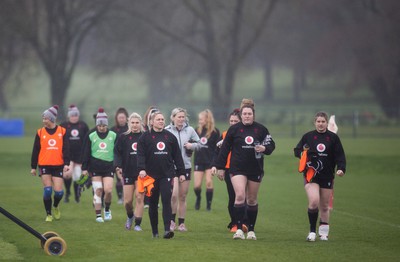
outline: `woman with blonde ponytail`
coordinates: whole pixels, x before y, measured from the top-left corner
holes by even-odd
[[[215,127],[215,123],[213,113],[208,109],[200,112],[198,116],[198,127],[195,129],[200,138],[200,149],[195,152],[194,159],[194,191],[196,195],[195,209],[200,210],[202,183],[205,176],[206,183],[206,208],[209,212],[211,210],[211,206],[213,195],[214,190],[213,181],[213,177],[211,173],[211,168],[214,157],[216,150],[216,145],[219,140],[220,134],[219,130]]]

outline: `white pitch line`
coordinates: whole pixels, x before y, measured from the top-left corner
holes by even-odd
[[[389,223],[387,222],[376,219],[369,217],[365,216],[355,215],[347,212],[341,211],[336,210],[338,209],[334,209],[334,212],[336,212],[352,217],[360,219],[362,219],[377,223],[388,226],[400,229],[400,225],[398,224]]]

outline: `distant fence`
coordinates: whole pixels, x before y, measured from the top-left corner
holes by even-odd
[[[289,137],[298,138],[306,132],[314,128],[313,117],[317,111],[325,111],[329,114],[335,114],[340,136],[353,138],[364,137],[400,138],[400,121],[387,119],[378,109],[363,108],[359,109],[350,108],[331,108],[327,107],[322,109],[305,106],[291,107],[287,106],[265,105],[261,103],[256,103],[256,121],[266,125],[269,130],[274,137]],[[15,109],[8,114],[6,121],[17,119],[15,123],[16,127],[10,128],[18,131],[15,135],[20,136],[24,135],[33,136],[36,130],[42,126],[41,118],[41,114],[45,108],[41,107],[35,107],[33,108]],[[196,104],[189,105],[182,104],[178,105],[161,105],[160,108],[165,114],[166,124],[169,124],[169,118],[170,110],[177,106],[181,106],[187,109],[190,115],[190,125],[197,126],[197,116],[200,111],[204,110],[207,106]],[[81,111],[82,119],[88,123],[89,127],[94,127],[94,122],[93,115],[98,109],[94,107],[87,107],[85,111]],[[117,107],[106,107],[110,125],[114,125],[114,114]],[[145,105],[134,104],[134,108],[126,107],[129,112],[135,111],[143,114],[146,109]],[[221,131],[228,128],[228,116],[226,120],[218,121],[217,126]],[[9,127],[2,132],[11,132]]]
[[[336,122],[339,128],[338,133],[341,137],[350,137],[354,138],[361,137],[378,137],[387,138],[400,137],[400,124],[398,120],[388,120],[383,114],[374,114],[363,111],[354,110],[352,111],[348,110],[338,111],[334,113],[327,111],[328,115],[332,114],[336,116]],[[258,119],[257,120],[267,125],[275,128],[279,136],[290,137],[297,137],[314,128],[313,117],[318,110],[313,111],[305,110],[293,110],[274,112],[263,112],[262,116],[257,115]],[[269,131],[275,133],[273,129]]]

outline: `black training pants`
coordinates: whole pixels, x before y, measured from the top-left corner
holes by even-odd
[[[149,200],[149,216],[153,234],[158,234],[158,205],[160,196],[161,194],[162,209],[162,213],[164,225],[164,231],[170,231],[170,225],[172,214],[171,202],[173,179],[171,178],[160,178],[155,180],[154,184],[154,188],[152,190],[152,194]]]

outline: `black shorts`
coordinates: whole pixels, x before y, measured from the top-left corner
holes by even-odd
[[[241,174],[237,173],[239,174],[228,174],[232,177],[231,178],[234,176],[238,175],[242,175],[247,177],[247,180],[255,182],[261,183],[263,177],[263,173],[262,175],[249,175]]]
[[[138,179],[138,176],[132,177],[127,177],[123,176],[123,185],[135,185],[135,181],[139,180]]]
[[[46,166],[48,167],[39,167],[39,176],[44,175],[50,175],[54,177],[57,177],[62,178],[63,176],[63,166],[56,166],[52,167]]]
[[[304,179],[304,185],[305,185],[309,183],[315,183],[319,185],[321,189],[322,188],[329,189],[333,189],[334,182],[334,178],[330,179],[325,178],[321,178],[317,176],[316,176],[310,181],[312,182],[307,182],[305,176]]]
[[[112,172],[92,172],[92,176],[95,177],[110,177],[114,178],[114,173]]]
[[[187,169],[185,169],[185,177],[187,181],[191,180],[191,168]]]
[[[203,172],[208,169],[210,169],[212,168],[208,165],[203,165],[199,164],[201,165],[195,165],[194,167],[194,171],[199,171]]]

